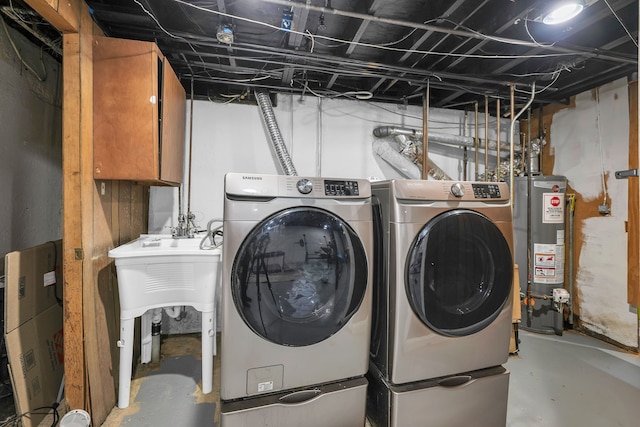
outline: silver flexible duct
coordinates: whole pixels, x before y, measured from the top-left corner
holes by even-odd
[[[429,132],[428,137],[429,142],[439,143],[444,145],[461,146],[467,147],[475,149],[475,137],[456,135],[435,133]],[[414,138],[420,140],[423,138],[423,132],[420,130],[389,126],[382,126],[374,129],[374,136],[379,137],[384,137],[402,135]],[[497,144],[496,140],[492,141],[490,140],[488,145],[490,149],[495,149]],[[499,148],[506,151],[509,150],[509,146],[504,145]]]
[[[255,95],[258,105],[261,111],[264,122],[268,130],[272,144],[284,173],[286,175],[291,175],[296,176],[298,175],[288,152],[283,138],[279,129],[268,92],[255,90]]]

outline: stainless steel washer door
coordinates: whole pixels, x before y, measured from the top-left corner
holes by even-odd
[[[304,346],[321,342],[341,329],[360,306],[364,297],[368,278],[367,260],[363,246],[355,232],[340,218],[326,210],[310,207],[296,207],[277,212],[259,223],[245,239],[237,252],[232,266],[231,289],[234,303],[243,320],[256,334],[273,343],[289,346]]]
[[[410,248],[406,266],[406,290],[410,305],[422,322],[434,331],[445,336],[464,336],[476,333],[489,325],[499,314],[510,295],[513,276],[513,261],[509,246],[504,236],[493,222],[478,212],[466,209],[456,209],[442,213],[427,223],[416,237]]]

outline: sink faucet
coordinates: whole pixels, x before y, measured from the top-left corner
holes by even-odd
[[[171,227],[171,233],[173,238],[193,238],[195,234],[196,227],[193,221],[196,217],[190,211],[186,215],[182,213],[178,215],[178,227]]]

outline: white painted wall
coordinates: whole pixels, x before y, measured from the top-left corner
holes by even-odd
[[[373,153],[372,144],[375,139],[372,131],[379,126],[392,126],[422,129],[422,107],[404,106],[338,99],[323,99],[293,95],[279,95],[277,105],[274,110],[278,125],[299,176],[384,179],[402,177],[397,171]],[[224,175],[229,172],[281,174],[281,168],[274,154],[258,106],[252,105],[224,104],[196,100],[194,105],[191,172],[190,207],[200,227],[204,228],[210,219],[222,218],[223,187]],[[152,187],[151,192],[149,233],[166,232],[177,223],[178,201],[178,189],[172,188]],[[429,120],[429,132],[474,135],[474,114],[470,112],[465,123],[464,112],[453,110],[431,109]],[[430,142],[429,157],[453,179],[462,179],[464,167],[462,149]],[[501,143],[508,143],[509,121],[502,119],[501,124]],[[183,190],[183,208],[186,212],[189,189],[187,173]],[[495,118],[489,118],[489,140],[496,140]],[[471,180],[475,173],[473,165],[473,151],[469,151],[468,176]],[[484,139],[484,116],[479,114],[479,136]],[[489,159],[490,168],[495,167],[495,156],[492,152]],[[480,171],[484,172],[484,152],[481,152]],[[187,158],[185,170],[189,171]],[[187,142],[191,139],[187,130]]]
[[[0,255],[4,257],[5,253],[62,238],[62,132],[61,128],[62,106],[61,65],[13,30],[8,29],[10,36],[24,60],[38,76],[26,68],[20,61],[10,42],[4,27],[0,24],[0,147]]]
[[[597,98],[593,92],[586,92],[576,97],[576,108],[562,110],[554,115],[551,128],[551,150],[555,151],[554,175],[563,175],[567,177],[569,185],[587,201],[598,201],[598,205],[604,203],[604,189],[606,185],[611,214],[604,217],[595,212],[581,224],[583,246],[580,250],[579,267],[575,283],[580,303],[580,318],[586,328],[630,347],[638,347],[638,317],[627,304],[627,235],[625,231],[625,222],[628,218],[628,180],[614,178],[615,171],[628,169],[629,125],[628,90],[626,78],[600,88]],[[606,177],[603,184],[603,173]]]

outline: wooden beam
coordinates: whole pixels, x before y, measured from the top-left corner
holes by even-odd
[[[117,288],[112,260],[107,257],[109,249],[146,232],[148,213],[148,188],[128,182],[94,181],[93,176],[93,51],[94,35],[101,35],[101,31],[94,23],[83,0],[27,0],[28,4],[63,33],[63,192],[63,238],[65,397],[70,408],[89,410],[94,424],[101,425],[115,405],[115,379],[117,375],[117,347],[119,311]]]
[[[80,73],[81,65],[81,46],[79,34],[65,34],[63,38],[63,148],[63,259],[64,285],[64,317],[65,395],[70,408],[85,408],[85,373],[82,312],[83,260],[82,231],[83,226],[81,211],[82,206],[81,191],[82,172],[80,131],[81,103]]]
[[[26,3],[37,12],[52,25],[63,34],[79,32],[80,11],[82,8],[87,9],[86,4],[81,0],[25,0]]]
[[[87,90],[83,75],[91,74],[91,69],[84,56],[83,37],[78,25],[84,4],[81,0],[67,0],[61,3],[57,1],[27,0],[27,3],[63,33],[63,115],[62,119],[63,157],[62,169],[63,181],[63,226],[64,318],[65,396],[70,408],[87,408],[86,389],[87,381],[84,354],[83,301],[84,252],[83,239],[83,213],[82,184],[85,161],[82,156],[82,147],[87,144],[82,133],[83,119],[88,113],[82,110],[87,101],[83,99],[83,91]],[[85,31],[92,31],[93,23]]]

